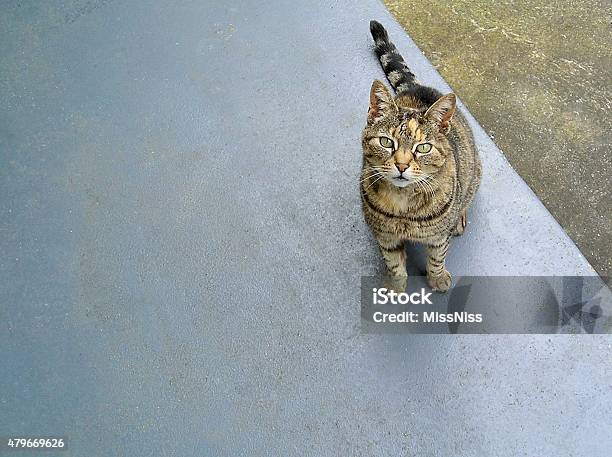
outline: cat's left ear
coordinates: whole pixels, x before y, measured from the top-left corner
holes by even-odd
[[[440,132],[446,134],[450,129],[450,122],[456,110],[456,96],[452,93],[440,97],[425,113],[426,118],[438,126]]]
[[[370,101],[368,113],[368,123],[371,124],[397,111],[397,107],[393,99],[393,97],[385,85],[380,80],[375,80],[372,85],[370,93]]]

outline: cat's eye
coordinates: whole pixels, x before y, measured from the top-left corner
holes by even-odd
[[[392,148],[394,144],[392,140],[391,139],[387,137],[382,136],[380,137],[379,138],[379,142],[382,147],[387,148]]]
[[[424,154],[425,154],[431,151],[432,147],[433,146],[429,143],[421,143],[423,144],[419,144],[416,148],[417,152]]]

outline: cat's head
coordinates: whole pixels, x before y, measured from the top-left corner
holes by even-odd
[[[408,108],[397,102],[383,83],[375,80],[371,89],[367,124],[363,132],[362,141],[366,171],[380,179],[384,179],[396,187],[401,188],[432,179],[444,164],[451,151],[446,136],[450,128],[450,122],[456,108],[456,97],[453,93],[442,96],[428,108]]]

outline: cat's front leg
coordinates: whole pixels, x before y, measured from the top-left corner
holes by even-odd
[[[445,262],[449,247],[450,241],[448,237],[435,243],[426,245],[427,263],[426,267],[427,271],[428,282],[431,288],[442,292],[446,292],[452,284],[452,278],[445,266]]]
[[[385,261],[388,270],[391,275],[405,277],[407,276],[406,261],[405,244],[403,240],[382,235],[376,237],[382,255]]]

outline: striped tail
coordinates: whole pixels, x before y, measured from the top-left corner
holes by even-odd
[[[379,60],[387,78],[398,95],[409,90],[418,84],[414,75],[410,70],[395,46],[390,40],[386,30],[379,22],[372,20],[370,23],[370,30],[375,43],[375,52]]]

